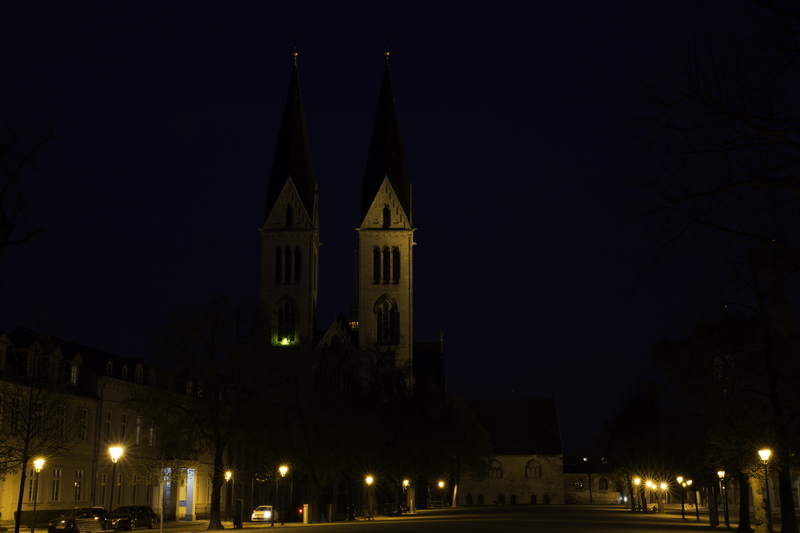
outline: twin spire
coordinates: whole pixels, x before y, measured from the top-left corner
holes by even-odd
[[[384,179],[388,178],[407,217],[411,221],[411,188],[404,151],[397,118],[396,106],[391,83],[388,64],[389,52],[385,51],[386,61],[362,186],[362,196],[360,220],[365,217]],[[267,191],[265,218],[269,215],[287,180],[291,178],[309,215],[314,212],[314,204],[317,187],[315,179],[297,70],[297,51],[293,55],[294,62],[289,89],[280,129]]]

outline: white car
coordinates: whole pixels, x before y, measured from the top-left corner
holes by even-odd
[[[272,517],[272,505],[264,505],[262,506],[258,506],[252,513],[251,517],[251,521],[257,522],[258,521],[271,521]]]

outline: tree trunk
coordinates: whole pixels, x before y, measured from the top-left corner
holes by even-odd
[[[737,474],[737,479],[740,490],[739,517],[739,524],[736,530],[742,533],[752,533],[752,528],[750,524],[750,489],[747,478],[743,473],[739,472]]]
[[[27,476],[27,461],[28,460],[24,461],[21,469],[19,490],[17,508],[15,519],[15,533],[19,533],[20,529],[21,521],[22,504],[24,496],[25,488],[25,484]]]
[[[760,478],[750,477],[749,480],[749,485],[753,499],[754,517],[755,533],[767,533],[767,517],[766,513],[765,502],[762,491],[762,484]]]
[[[221,519],[221,494],[224,477],[224,467],[223,458],[226,442],[216,442],[214,449],[214,458],[210,516],[208,530],[219,530],[224,529]]]
[[[778,471],[780,508],[781,514],[781,533],[798,533],[798,526],[791,484],[790,470],[786,467],[781,467]]]

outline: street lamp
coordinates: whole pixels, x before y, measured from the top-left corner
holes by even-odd
[[[668,487],[668,484],[665,482],[661,482],[659,486],[661,493],[659,497],[659,506],[658,504],[659,513],[664,513],[664,507],[666,503],[666,498],[665,494]]]
[[[772,533],[773,529],[771,515],[771,505],[769,496],[768,477],[768,465],[771,454],[771,449],[763,449],[758,451],[761,460],[764,464],[765,472],[765,482],[764,497],[766,501],[767,522],[768,532]]]
[[[45,462],[44,458],[39,458],[33,461],[34,469],[36,473],[34,483],[34,489],[33,514],[31,528],[31,533],[34,533],[36,514],[36,507],[38,498],[38,494],[39,474],[41,471]]]
[[[637,477],[633,479],[634,487],[635,485],[634,491],[639,494],[639,487],[641,483],[641,479]],[[638,494],[635,496],[639,497],[640,501],[640,508],[642,508],[643,501],[641,496]],[[636,511],[635,510],[635,498],[634,501],[632,505],[632,510]]]
[[[275,503],[273,507],[271,525],[270,527],[274,527],[275,521],[275,514],[278,508],[278,486],[279,480],[283,479],[287,473],[289,469],[287,465],[282,465],[277,469],[281,476],[279,479],[276,475]],[[281,525],[285,525],[285,513],[281,510]]]
[[[678,483],[681,487],[681,501],[682,519],[685,520],[685,485],[683,476],[678,476],[676,479]]]
[[[438,485],[440,493],[440,504],[443,509],[444,506],[444,492],[445,482],[441,479],[438,483]]]
[[[110,503],[109,510],[113,510],[114,504],[113,497],[114,499],[114,488],[116,484],[116,471],[117,463],[123,452],[123,448],[118,446],[114,446],[109,448],[109,452],[113,463],[111,486],[110,499]]]
[[[723,498],[724,510],[725,524],[726,528],[730,529],[727,496],[725,481],[725,470],[721,470],[717,472],[720,481],[721,491]]]

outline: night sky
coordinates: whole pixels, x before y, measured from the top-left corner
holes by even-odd
[[[5,7],[0,26],[0,108],[28,129],[43,130],[51,118],[59,135],[26,185],[32,220],[47,231],[37,243],[5,253],[0,262],[0,331],[25,326],[127,357],[147,356],[147,345],[168,310],[224,292],[237,301],[257,299],[264,199],[295,48],[319,193],[321,228],[319,327],[327,328],[337,311],[349,308],[361,184],[388,41],[392,79],[413,189],[415,341],[435,341],[443,331],[451,391],[472,398],[557,398],[566,452],[585,444],[617,408],[629,387],[652,372],[647,353],[660,334],[680,331],[694,297],[692,267],[676,260],[643,277],[633,261],[643,259],[642,229],[618,216],[625,191],[618,182],[618,164],[631,112],[629,61],[654,62],[661,57],[661,37],[681,9],[675,0],[564,1],[532,2],[301,1],[293,2],[21,2]]]

